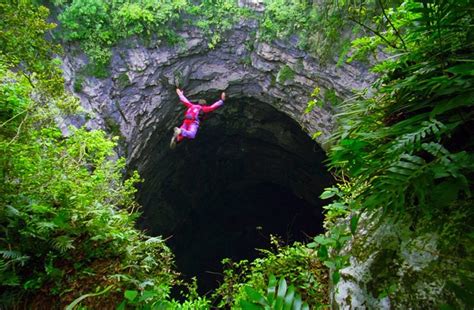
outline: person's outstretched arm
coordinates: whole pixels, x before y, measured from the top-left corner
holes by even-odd
[[[183,91],[178,88],[177,87],[176,92],[178,95],[180,100],[185,106],[189,108],[190,106],[191,108],[192,104],[184,95]]]
[[[224,103],[225,98],[225,94],[226,93],[222,92],[221,97],[222,98],[213,104],[209,106],[204,106],[202,107],[202,111],[205,113],[211,112],[222,106]]]

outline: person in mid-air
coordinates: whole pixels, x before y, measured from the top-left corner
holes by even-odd
[[[208,113],[213,111],[220,107],[224,104],[225,96],[224,92],[221,93],[221,99],[209,106],[205,105],[206,101],[202,99],[197,102],[199,103],[192,103],[184,96],[183,91],[178,88],[176,90],[180,100],[187,108],[185,114],[185,118],[180,128],[176,127],[174,129],[174,133],[170,143],[170,147],[173,148],[180,142],[185,138],[194,139],[197,133],[199,126],[199,117],[204,113]]]

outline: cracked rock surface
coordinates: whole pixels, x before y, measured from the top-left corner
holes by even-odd
[[[319,87],[321,91],[318,99],[322,101],[326,92],[332,89],[341,99],[349,96],[352,90],[369,86],[374,77],[366,71],[365,67],[357,64],[347,65],[337,69],[335,65],[321,66],[317,60],[295,47],[276,42],[272,44],[257,42],[251,34],[257,28],[253,22],[239,24],[229,32],[220,44],[213,49],[208,48],[206,38],[195,28],[181,33],[184,42],[175,46],[157,45],[144,46],[131,39],[113,50],[110,77],[105,79],[87,77],[82,85],[82,90],[77,93],[84,107],[96,116],[91,119],[76,119],[76,123],[85,124],[91,128],[106,128],[115,123],[125,140],[129,162],[135,164],[139,168],[149,160],[150,149],[160,139],[169,139],[170,129],[178,124],[183,109],[175,93],[175,85],[179,85],[190,99],[204,98],[210,102],[217,99],[221,91],[226,91],[228,98],[251,98],[250,104],[257,102],[270,105],[294,120],[310,135],[319,131],[318,143],[324,147],[329,134],[334,127],[333,109],[328,102],[324,102],[322,108],[316,107],[309,113],[304,113],[314,87]],[[67,83],[71,88],[77,78],[77,72],[87,62],[84,56],[65,56],[64,69]],[[290,72],[286,78],[278,77],[282,70]]]

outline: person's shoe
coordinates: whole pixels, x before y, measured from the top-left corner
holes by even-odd
[[[177,143],[176,144],[176,140],[174,136],[171,138],[170,145],[170,149],[174,149],[175,148]]]
[[[170,144],[170,148],[173,149],[176,147],[177,143],[177,138],[181,132],[181,130],[179,128],[175,127],[174,129],[174,133],[172,138],[171,139]]]

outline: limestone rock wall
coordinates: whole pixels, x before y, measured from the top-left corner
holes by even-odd
[[[340,254],[344,255],[351,254],[349,266],[340,270],[341,277],[339,282],[330,289],[333,309],[439,309],[442,304],[449,304],[455,306],[451,309],[463,309],[467,306],[457,299],[450,286],[450,282],[459,282],[456,258],[450,253],[444,253],[442,248],[446,248],[446,241],[440,235],[439,231],[434,231],[430,223],[417,223],[414,229],[415,221],[406,215],[401,218],[395,219],[380,212],[365,212],[362,216],[355,236]],[[444,229],[450,224],[443,224]]]
[[[83,83],[81,91],[77,92],[85,109],[94,113],[95,117],[88,119],[75,119],[76,124],[85,124],[91,128],[105,128],[116,127],[125,140],[129,163],[145,166],[150,149],[150,144],[162,139],[169,139],[172,127],[180,123],[182,109],[175,92],[175,85],[179,85],[190,99],[204,98],[210,101],[216,100],[221,91],[226,91],[228,98],[239,98],[244,97],[273,106],[298,122],[310,136],[320,130],[321,134],[317,139],[323,147],[334,125],[333,108],[327,103],[309,113],[304,112],[313,89],[318,86],[321,90],[320,101],[327,90],[334,90],[339,97],[343,98],[349,95],[353,89],[367,87],[373,78],[363,66],[356,64],[340,67],[319,65],[318,60],[292,46],[281,43],[269,44],[255,41],[256,23],[246,21],[228,32],[221,43],[213,49],[208,48],[206,39],[200,31],[191,28],[181,34],[184,42],[175,46],[169,46],[155,42],[146,47],[132,39],[113,49],[110,77],[105,79],[87,77]],[[86,62],[85,56],[73,56],[70,50],[64,61],[64,69],[67,83],[71,89],[78,78],[77,73]]]

